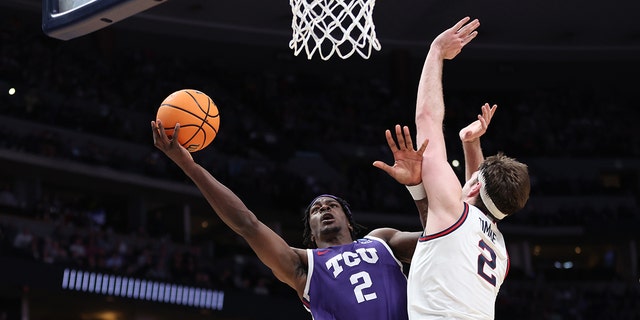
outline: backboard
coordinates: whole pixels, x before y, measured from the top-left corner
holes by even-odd
[[[76,38],[106,27],[133,15],[163,3],[168,0],[42,0],[42,28],[45,34],[51,37],[63,40],[68,40]]]

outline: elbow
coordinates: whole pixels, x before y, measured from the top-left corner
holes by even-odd
[[[417,126],[424,125],[431,125],[434,123],[441,123],[444,118],[444,110],[435,110],[426,106],[416,108],[415,121]]]
[[[415,119],[415,123],[418,128],[420,127],[420,125],[425,123],[429,121],[429,112],[423,109],[426,109],[424,108],[419,108],[416,110]]]
[[[236,233],[244,238],[246,238],[256,234],[258,229],[260,228],[261,223],[254,214],[248,211],[249,212],[239,213],[238,216],[245,217],[242,219],[233,223],[229,223],[229,225]]]

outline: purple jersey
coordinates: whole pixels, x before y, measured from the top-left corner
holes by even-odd
[[[386,243],[380,239],[373,237],[367,237],[346,245],[317,249],[308,249],[308,275],[304,293],[303,302],[305,306],[311,313],[314,320],[341,319],[358,320],[356,319],[380,320],[408,319],[407,310],[407,279],[402,270],[402,264],[395,257]]]

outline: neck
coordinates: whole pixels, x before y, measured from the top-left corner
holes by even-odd
[[[316,240],[316,246],[319,248],[324,248],[334,246],[338,246],[351,243],[353,240],[350,235],[351,234],[345,234],[339,233],[332,236],[326,236],[319,238],[321,239]]]

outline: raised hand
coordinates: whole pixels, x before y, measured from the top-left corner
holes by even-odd
[[[154,145],[169,157],[173,161],[180,166],[182,164],[186,161],[194,161],[191,155],[178,141],[180,126],[177,122],[174,129],[174,133],[171,139],[167,136],[162,121],[158,120],[156,121],[151,121],[151,125],[153,136]]]
[[[421,171],[422,166],[423,154],[428,144],[428,140],[424,141],[418,150],[414,149],[410,131],[408,126],[401,127],[400,125],[395,125],[396,140],[395,141],[390,130],[386,130],[385,134],[388,145],[394,156],[394,164],[391,166],[381,161],[375,161],[372,165],[384,171],[400,183],[408,186],[416,185],[422,182]]]
[[[477,115],[477,120],[473,121],[472,123],[460,130],[459,135],[460,138],[463,143],[473,142],[480,138],[486,131],[491,120],[497,108],[496,104],[490,107],[488,103],[485,103],[481,108],[481,114]]]
[[[475,19],[471,21],[470,17],[465,17],[458,22],[452,27],[444,31],[433,40],[430,50],[438,50],[442,59],[452,59],[460,53],[463,47],[476,37],[478,33],[476,30],[480,25],[479,19]]]

